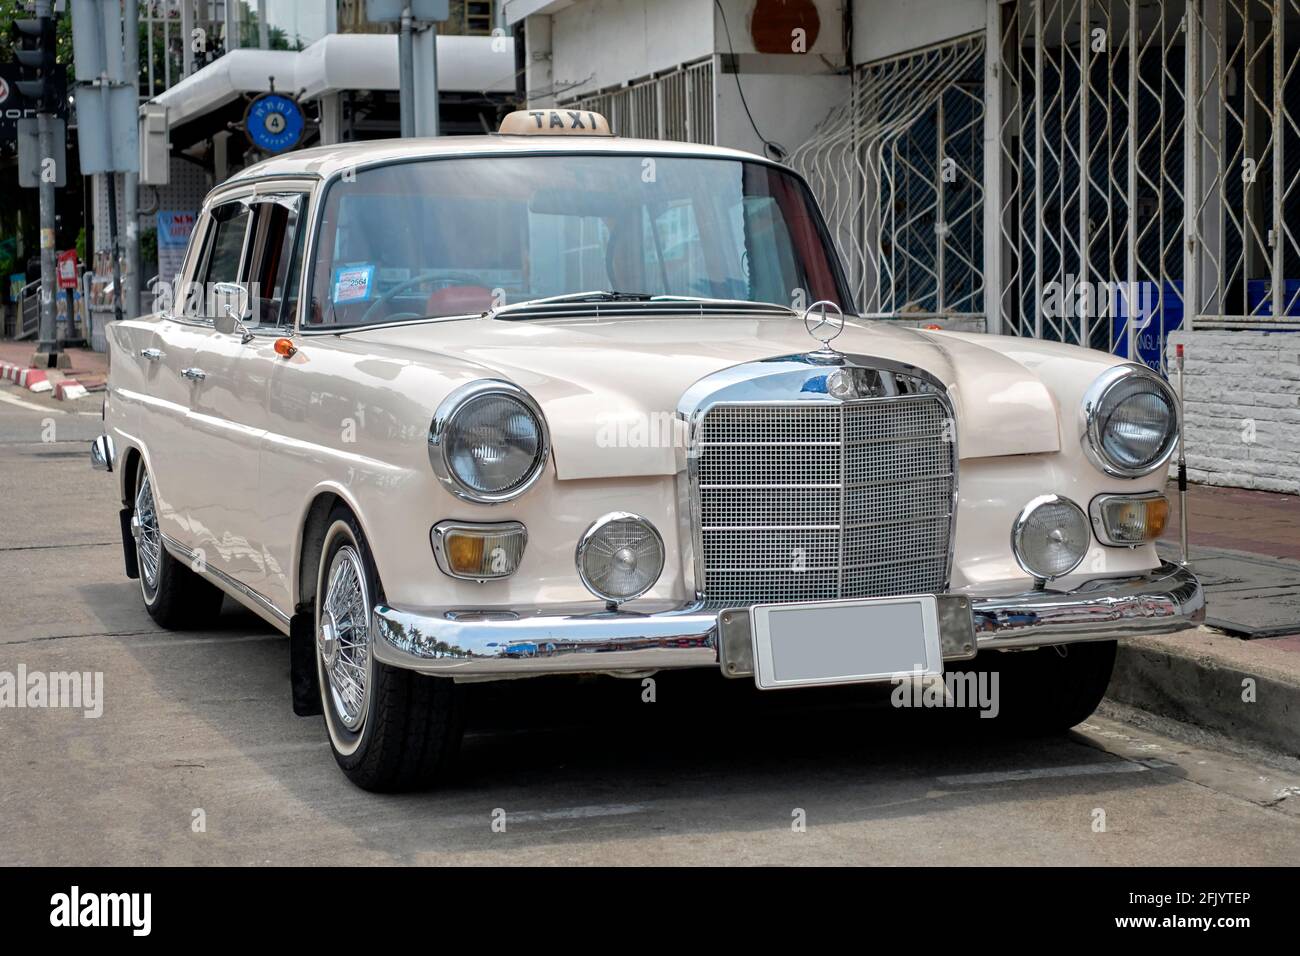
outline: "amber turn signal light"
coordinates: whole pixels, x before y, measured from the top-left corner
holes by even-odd
[[[1090,510],[1094,528],[1103,544],[1114,546],[1133,546],[1154,541],[1162,534],[1167,526],[1170,508],[1168,499],[1162,494],[1151,493],[1137,496],[1115,495],[1102,495],[1095,499]]]
[[[431,537],[437,562],[442,571],[452,577],[482,581],[507,577],[515,572],[522,558],[527,538],[525,526],[518,522],[484,524],[450,521],[443,521],[433,527]]]
[[[295,354],[297,350],[290,339],[286,338],[278,338],[274,343],[274,350],[280,356],[286,358],[290,357]]]

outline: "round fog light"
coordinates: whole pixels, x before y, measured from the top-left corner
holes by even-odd
[[[577,545],[576,564],[580,578],[589,591],[606,602],[617,604],[633,599],[645,593],[656,583],[664,568],[664,545],[660,534],[651,522],[635,514],[616,512],[600,517],[584,534]]]
[[[1076,568],[1086,554],[1090,543],[1090,529],[1088,519],[1078,505],[1066,498],[1055,495],[1045,495],[1030,501],[1017,518],[1012,531],[1013,552],[1020,567],[1033,577],[1048,580],[1063,576]]]

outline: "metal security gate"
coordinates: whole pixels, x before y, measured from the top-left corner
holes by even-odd
[[[645,80],[571,100],[561,101],[558,105],[597,112],[607,117],[614,132],[621,136],[707,144],[714,144],[714,59],[709,58]]]
[[[1161,367],[1166,334],[1177,326],[1300,329],[1300,0],[989,0],[986,32],[858,68],[851,96],[790,159],[812,182],[836,234],[863,311],[900,315],[984,315],[988,329],[1102,348]]]
[[[1300,32],[1300,0],[1041,0],[1022,0],[1000,6],[998,47],[1000,180],[996,185],[1000,242],[989,248],[991,277],[998,282],[997,310],[989,319],[1007,331],[1088,345],[1159,363],[1168,331],[1187,321],[1199,326],[1281,327],[1300,312],[1300,249],[1293,224],[1300,216],[1296,116],[1300,116],[1296,53]]]
[[[849,101],[830,115],[815,136],[792,153],[789,163],[805,175],[818,198],[843,254],[856,300],[863,312],[923,316],[984,315],[984,286],[982,271],[983,83],[984,37],[977,34],[856,69]]]

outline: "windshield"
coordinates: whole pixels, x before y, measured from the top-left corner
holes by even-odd
[[[315,258],[308,326],[353,326],[405,319],[476,313],[538,298],[592,291],[731,299],[798,307],[826,298],[851,311],[822,223],[806,187],[792,174],[762,163],[722,159],[625,154],[559,155],[430,160],[371,168],[333,182],[327,196]]]

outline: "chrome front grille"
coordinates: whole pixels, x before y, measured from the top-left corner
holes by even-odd
[[[900,396],[839,403],[814,401],[783,404],[717,404],[702,414],[696,435],[695,462],[697,541],[701,554],[704,597],[712,607],[937,592],[947,586],[955,473],[955,452],[947,404],[933,392]]]

